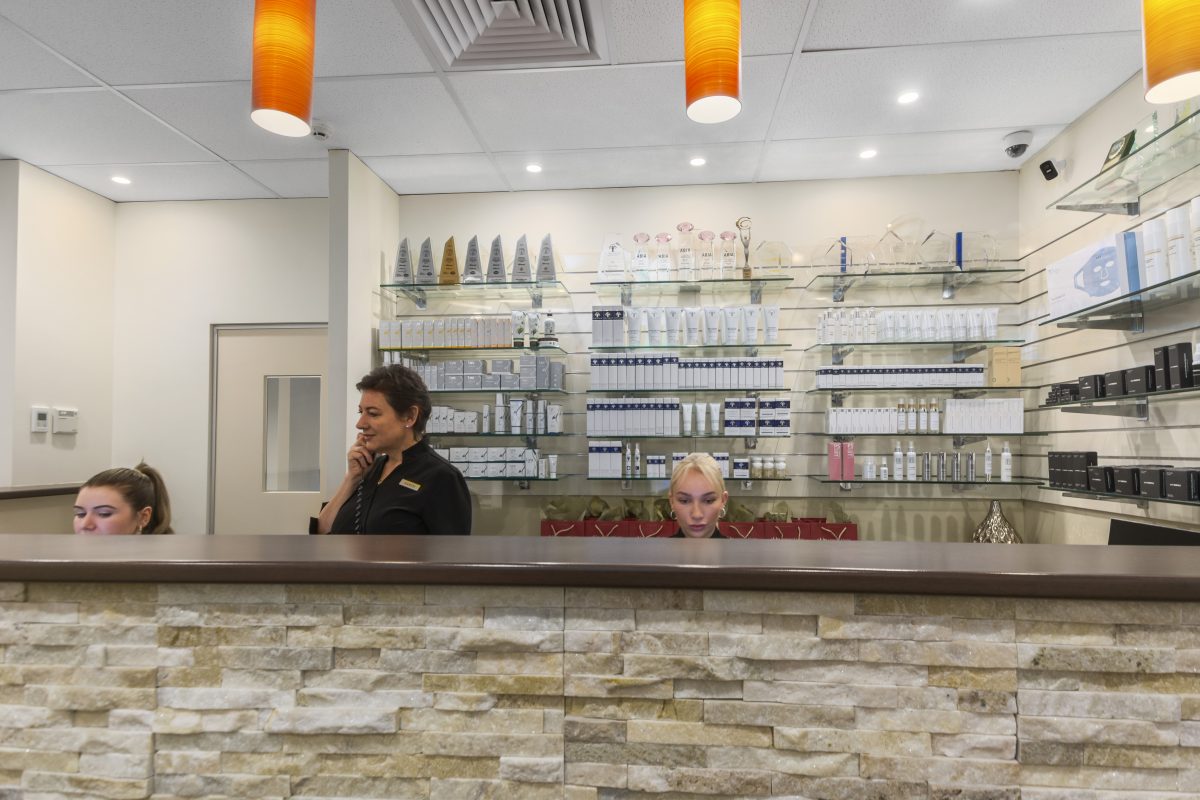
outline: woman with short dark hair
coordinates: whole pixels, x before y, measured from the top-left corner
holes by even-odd
[[[361,393],[357,426],[360,433],[348,453],[348,470],[339,487],[317,518],[317,534],[469,534],[471,530],[471,498],[466,482],[459,470],[433,451],[424,440],[424,432],[431,408],[428,390],[418,374],[405,366],[391,365],[374,369],[355,386]]]

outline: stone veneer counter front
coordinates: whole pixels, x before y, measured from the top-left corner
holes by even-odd
[[[800,542],[705,542],[375,537],[0,537],[0,800],[68,798],[581,798],[791,797],[827,800],[1161,800],[1200,797],[1200,580],[1200,555],[1195,549]]]

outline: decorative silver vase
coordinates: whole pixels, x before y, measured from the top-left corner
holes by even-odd
[[[1004,515],[998,500],[992,500],[988,513],[973,534],[972,541],[978,543],[1023,543],[1020,535]]]

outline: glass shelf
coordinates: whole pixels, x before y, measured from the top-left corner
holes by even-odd
[[[875,285],[881,288],[894,289],[934,286],[941,286],[943,299],[952,299],[959,287],[975,284],[1017,283],[1024,275],[1024,269],[1014,266],[992,268],[944,269],[919,269],[910,264],[899,264],[894,270],[888,265],[877,265],[867,272],[853,273],[819,273],[812,276],[805,288],[810,291],[830,291],[833,302],[842,302],[847,291],[854,286],[865,288]],[[1006,265],[1017,263],[1012,261],[998,261],[990,263]]]
[[[1010,481],[1006,482],[995,480],[988,481],[979,479],[973,481],[965,480],[899,480],[887,479],[865,480],[860,477],[850,480],[831,480],[825,475],[811,474],[806,477],[824,484],[851,485],[857,487],[903,485],[961,485],[1001,487],[1008,486],[1034,486],[1041,485],[1045,479],[1035,478],[1023,478],[1015,477]]]
[[[444,389],[440,390],[429,390],[429,395],[494,395],[499,393],[521,395],[566,395],[570,393],[565,390],[559,389],[469,389],[449,390]]]
[[[591,439],[604,439],[619,438],[623,440],[721,440],[732,442],[741,439],[754,439],[765,443],[772,441],[787,441],[791,435],[773,437],[761,436],[756,433],[743,433],[737,435],[713,434],[648,435],[606,434],[585,434]],[[772,453],[768,455],[773,458],[776,454]]]
[[[569,301],[570,295],[563,282],[556,281],[450,284],[380,284],[380,291],[395,298],[405,298],[414,303],[418,308],[425,309],[430,299],[445,302],[479,302],[485,308],[496,301],[514,300],[529,300],[534,308],[541,307],[546,297],[558,300]]]
[[[493,432],[485,433],[454,433],[445,432],[441,433],[426,433],[430,438],[441,437],[461,439],[464,438],[551,438],[569,436],[574,434],[562,433],[497,433]]]
[[[639,351],[643,350],[657,351],[716,352],[744,352],[758,351],[781,352],[791,348],[790,344],[781,342],[766,344],[716,345],[692,345],[676,344],[654,345],[621,345],[601,346],[593,345],[588,348],[593,352],[608,352]]]
[[[1123,494],[1072,489],[1043,483],[1040,488],[1044,490],[1059,492],[1066,497],[1081,499],[1092,499],[1133,504],[1145,509],[1149,503],[1159,503],[1188,506],[1200,508],[1200,502],[1151,497],[1139,495],[1127,495]]]
[[[1144,393],[1040,405],[1039,410],[1061,409],[1065,413],[1072,413],[1133,418],[1142,421],[1148,421],[1150,400],[1187,399],[1189,395],[1200,392],[1200,386],[1166,390],[1150,393]]]
[[[932,437],[976,437],[981,441],[985,438],[991,438],[1001,440],[1011,437],[1035,437],[1049,435],[1045,432],[1032,432],[1010,433],[984,432],[974,433],[962,432],[952,433],[948,432],[892,433],[840,433],[836,434],[819,432],[801,432],[801,435],[840,439],[865,438],[881,438],[902,439]]]
[[[496,482],[509,481],[523,483],[546,482],[557,482],[561,478],[512,477],[514,476],[502,477],[471,477],[464,475],[463,478],[469,482],[476,481],[491,481]]]
[[[794,280],[790,275],[767,273],[756,275],[749,279],[742,278],[712,279],[689,281],[672,280],[666,281],[640,281],[629,279],[598,281],[593,281],[591,285],[596,293],[619,292],[623,306],[631,304],[634,294],[639,293],[645,294],[655,292],[660,295],[666,291],[675,291],[681,294],[692,292],[698,293],[705,289],[720,292],[741,288],[749,289],[751,303],[756,304],[761,303],[763,292],[778,292],[787,288]]]
[[[1039,410],[1061,408],[1065,409],[1076,406],[1091,405],[1098,403],[1119,403],[1123,401],[1144,401],[1150,399],[1186,399],[1187,395],[1200,392],[1200,386],[1185,387],[1154,392],[1084,400],[1072,401],[1054,404],[1046,404],[1038,406]]]
[[[630,478],[614,477],[603,477],[581,476],[593,481],[617,481],[634,483],[639,482],[655,482],[653,481],[668,483],[671,479],[668,477],[657,478],[637,477]],[[763,478],[724,478],[728,482],[740,482],[744,483],[765,482],[788,482],[792,479],[790,477],[780,478]]]
[[[664,389],[600,389],[590,388],[586,390],[585,394],[592,395],[611,395],[615,394],[631,396],[667,396],[723,393],[734,395],[748,396],[765,393],[787,393],[791,390],[779,387],[772,388],[684,389],[680,388]]]
[[[1057,209],[1136,216],[1141,213],[1141,197],[1200,164],[1200,148],[1197,141],[1200,130],[1200,110],[1160,131],[1156,115],[1140,121],[1135,129],[1139,136],[1149,127],[1155,135],[1144,141],[1135,140],[1134,149],[1120,162],[1101,172],[1048,206]]]
[[[1050,318],[1040,323],[1041,327],[1049,324],[1064,328],[1106,328],[1140,333],[1144,331],[1144,318],[1146,313],[1188,301],[1200,298],[1200,269],[1160,283],[1150,287],[1118,296],[1068,314]]]
[[[489,346],[483,347],[378,347],[379,352],[395,352],[425,354],[458,353],[486,352],[491,353],[503,353],[536,354],[548,351],[555,355],[567,353],[565,349],[558,345],[551,345],[543,344],[538,347]]]
[[[804,352],[830,352],[833,366],[841,365],[846,355],[856,350],[873,351],[884,351],[897,348],[920,349],[928,349],[938,347],[950,347],[952,351],[952,362],[960,363],[973,354],[994,346],[1018,346],[1026,343],[1021,339],[990,339],[988,340],[954,340],[873,342],[817,343],[804,348]]]
[[[834,397],[855,394],[887,394],[922,395],[934,394],[971,395],[1008,392],[1039,389],[1044,387],[1040,386],[970,387],[887,387],[880,386],[872,387],[854,387],[820,388],[809,389],[804,393],[812,395],[829,395]]]

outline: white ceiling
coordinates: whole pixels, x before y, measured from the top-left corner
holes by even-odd
[[[1013,169],[1022,162],[1003,155],[1002,135],[1026,127],[1035,133],[1031,153],[1140,69],[1140,2],[1128,0],[743,0],[743,113],[715,127],[690,122],[683,113],[682,0],[587,0],[601,62],[586,66],[473,70],[445,64],[412,0],[319,0],[313,117],[330,125],[329,140],[283,138],[261,131],[249,121],[251,0],[0,0],[0,158],[20,158],[116,201],[327,196],[325,152],[330,147],[351,149],[401,194],[743,182]],[[895,96],[908,89],[922,93],[919,102],[900,107]],[[127,187],[110,182],[114,173],[133,179]],[[531,160],[545,167],[537,176],[524,170]],[[702,168],[687,165],[698,154],[709,160]],[[867,147],[879,151],[873,160],[857,157]]]

